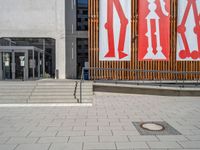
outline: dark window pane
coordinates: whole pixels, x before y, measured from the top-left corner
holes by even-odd
[[[77,0],[77,30],[82,31],[87,31],[88,29],[88,0]]]

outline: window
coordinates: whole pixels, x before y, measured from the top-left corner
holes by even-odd
[[[86,38],[77,38],[77,78],[80,78],[81,76],[83,66],[84,67],[87,67],[85,66],[88,61],[88,39]]]
[[[80,31],[87,31],[88,29],[88,0],[77,0],[77,30]]]

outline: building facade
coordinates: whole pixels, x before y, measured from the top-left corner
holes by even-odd
[[[17,52],[15,52],[20,46],[24,48],[24,46],[33,46],[39,49],[44,52],[44,57],[42,60],[42,56],[38,56],[38,61],[31,57],[27,62],[28,70],[30,70],[31,66],[31,60],[34,60],[32,68],[36,68],[36,63],[40,64],[41,68],[40,70],[44,74],[48,72],[52,77],[58,76],[59,79],[72,78],[78,78],[79,67],[83,67],[83,61],[87,61],[87,56],[84,55],[80,49],[78,51],[77,47],[82,48],[81,44],[85,44],[87,50],[87,43],[88,33],[87,29],[88,5],[86,0],[16,0],[7,0],[9,1],[0,0],[0,59],[1,63],[0,66],[0,79],[6,78],[4,72],[11,70],[10,72],[17,72],[16,68],[17,64]],[[79,62],[77,55],[79,52],[85,57]],[[11,50],[9,55],[7,49]],[[30,56],[27,54],[27,60]],[[10,57],[7,61],[6,59]],[[25,57],[25,54],[22,56]],[[5,59],[5,63],[3,60]]]
[[[182,79],[195,80],[200,78],[200,26],[199,22],[200,6],[199,0],[157,0],[153,1],[131,0],[33,0],[8,0],[6,1],[0,0],[0,79],[14,79],[20,75],[15,73],[20,71],[21,76],[28,78],[41,78],[40,74],[61,79],[70,78],[74,79],[80,78],[82,67],[87,66],[94,68],[100,68],[105,70],[91,70],[89,74],[91,79],[144,80],[153,80],[157,79],[162,80],[177,80]],[[35,47],[40,50],[34,52]],[[20,49],[25,50],[20,53]],[[32,48],[26,46],[34,46]],[[26,54],[25,49],[28,51]],[[121,70],[128,69],[125,71]]]
[[[184,80],[200,80],[200,26],[199,22],[200,6],[200,0],[157,0],[153,1],[141,0],[128,0],[124,1],[116,0],[89,0],[89,64],[91,68],[102,68],[98,70],[91,69],[90,76],[92,79],[121,80]]]

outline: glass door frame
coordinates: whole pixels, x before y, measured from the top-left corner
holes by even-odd
[[[2,55],[3,57],[3,53],[8,52],[12,53],[12,58],[11,62],[12,66],[11,73],[12,71],[12,80],[15,80],[16,65],[15,58],[15,53],[24,53],[25,58],[24,65],[23,76],[23,80],[28,80],[29,78],[29,53],[27,52],[32,51],[33,54],[32,59],[39,62],[37,62],[37,68],[34,64],[32,69],[33,71],[33,80],[37,78],[38,79],[42,76],[40,75],[43,68],[40,66],[44,64],[40,64],[41,59],[40,59],[44,54],[43,50],[33,47],[14,46],[0,46],[0,80],[4,80],[3,75],[3,71],[4,71],[2,67],[3,60]],[[35,75],[35,69],[37,69],[37,75]],[[35,57],[35,53],[36,51],[38,55],[36,56]],[[34,59],[37,58],[36,60]],[[42,63],[44,63],[43,61]]]
[[[3,78],[3,67],[2,69],[3,65],[3,52],[0,51],[0,80],[4,79]]]

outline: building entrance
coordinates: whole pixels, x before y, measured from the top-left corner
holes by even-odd
[[[43,71],[42,73],[43,67],[43,59],[42,61],[43,55],[43,50],[39,49],[35,47],[11,46],[0,46],[0,80],[26,80],[37,79],[43,77]]]
[[[2,64],[3,69],[2,67],[3,73],[2,71],[4,79],[12,79],[12,53],[6,52],[5,53],[1,53],[3,54],[2,57],[3,61],[2,59],[3,63],[2,61],[3,66]]]
[[[88,64],[88,39],[86,38],[77,38],[77,78],[80,79],[82,74],[82,68],[85,67],[89,67]]]

